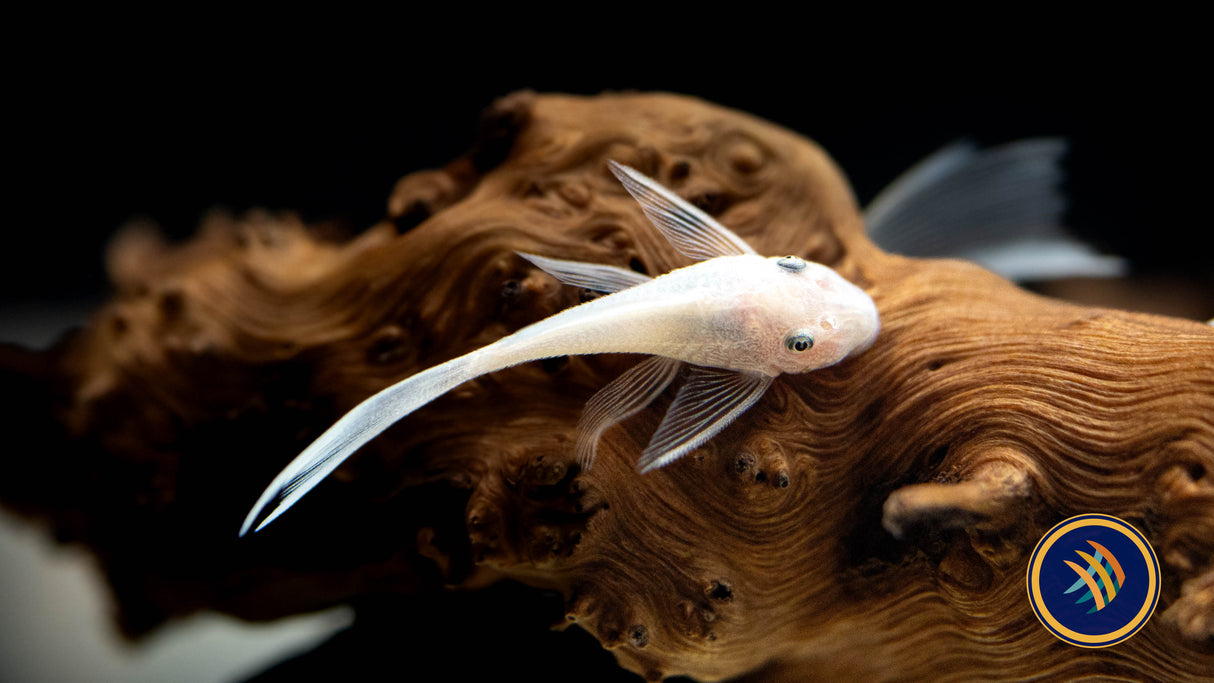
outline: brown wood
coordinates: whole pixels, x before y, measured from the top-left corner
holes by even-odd
[[[1029,293],[972,265],[891,257],[870,244],[844,176],[814,143],[754,118],[688,98],[663,95],[540,96],[520,92],[493,105],[478,149],[443,169],[410,174],[393,191],[386,221],[345,242],[325,241],[289,216],[216,217],[188,245],[166,246],[152,232],[128,232],[109,252],[115,294],[82,332],[44,354],[4,349],[5,387],[29,398],[10,418],[37,436],[10,449],[0,494],[9,506],[49,521],[60,538],[86,544],[97,554],[113,585],[124,631],[135,637],[176,616],[207,608],[260,620],[378,595],[442,596],[453,587],[475,592],[506,579],[560,594],[566,623],[586,629],[626,668],[650,679],[682,674],[708,680],[1060,678],[1091,674],[1157,680],[1210,677],[1214,664],[1214,328],[1187,320],[1071,305]],[[703,207],[765,254],[796,253],[831,266],[872,293],[883,318],[882,333],[872,349],[833,368],[780,378],[758,406],[692,456],[644,477],[633,468],[670,397],[605,434],[593,472],[580,473],[571,455],[579,410],[590,394],[637,360],[623,355],[536,362],[471,381],[399,423],[263,533],[238,542],[239,521],[274,473],[336,418],[381,387],[575,304],[584,293],[560,285],[513,254],[516,250],[663,272],[684,263],[606,170],[608,158],[630,164]],[[1112,649],[1084,650],[1063,644],[1040,626],[1025,597],[1025,567],[1035,542],[1056,522],[1084,511],[1117,515],[1144,531],[1161,559],[1164,589],[1156,614],[1139,634]],[[539,649],[514,655],[536,671],[579,664]],[[455,643],[465,656],[489,645]]]

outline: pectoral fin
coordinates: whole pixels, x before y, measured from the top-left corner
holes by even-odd
[[[606,293],[612,293],[652,280],[647,275],[611,265],[556,259],[520,252],[515,252],[520,256],[554,277],[566,284]]]
[[[681,365],[680,361],[660,356],[651,356],[636,365],[605,386],[588,401],[578,425],[577,458],[584,471],[590,469],[596,456],[597,444],[602,434],[610,427],[630,417],[646,407],[665,390],[677,373]]]
[[[640,203],[645,214],[675,248],[685,255],[696,260],[706,260],[716,257],[730,255],[755,254],[754,250],[738,236],[702,211],[646,176],[631,168],[613,161],[608,161],[609,167],[631,195]]]
[[[683,385],[638,463],[638,471],[645,473],[669,464],[712,438],[755,403],[771,385],[773,378],[763,375],[693,365],[687,382]]]

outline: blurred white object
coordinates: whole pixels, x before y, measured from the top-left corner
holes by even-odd
[[[1062,220],[1067,203],[1061,187],[1064,176],[1061,161],[1067,150],[1065,140],[1054,138],[1022,140],[982,150],[964,140],[945,147],[902,174],[874,198],[864,212],[870,239],[887,251],[907,256],[931,258],[958,258],[973,261],[1009,279],[1024,281],[1079,277],[1116,277],[1124,275],[1128,266],[1121,257],[1103,255],[1067,233]]]
[[[55,544],[41,529],[0,511],[0,680],[27,683],[59,683],[84,680],[93,683],[158,683],[164,681],[210,683],[244,680],[295,654],[310,650],[353,622],[352,609],[342,607],[262,624],[251,624],[211,612],[171,623],[135,645],[118,637],[110,615],[109,595],[89,554],[82,549]]]
[[[117,633],[111,617],[110,594],[91,555],[79,547],[56,544],[40,525],[28,523],[0,508],[0,682],[59,683],[79,681],[93,683],[228,682],[246,679],[293,655],[311,649],[353,622],[353,610],[343,607],[262,624],[252,624],[211,612],[171,623],[137,644],[126,643]],[[0,310],[0,342],[18,343],[30,348],[46,348],[70,326],[81,324],[96,305],[69,305],[41,304]]]

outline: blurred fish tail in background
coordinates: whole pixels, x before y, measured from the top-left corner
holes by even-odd
[[[869,203],[864,213],[870,237],[887,252],[922,258],[948,257],[970,260],[1013,281],[1026,282],[1071,277],[1119,277],[1128,272],[1128,262],[1119,256],[1101,254],[1067,230],[1064,159],[1068,145],[1062,137],[1019,140],[983,150],[965,139],[948,145],[902,174]]]

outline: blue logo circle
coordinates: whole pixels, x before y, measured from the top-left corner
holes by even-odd
[[[1086,514],[1070,518],[1058,524],[1042,538],[1030,558],[1027,574],[1027,588],[1030,602],[1040,622],[1057,637],[1078,647],[1099,648],[1116,644],[1130,637],[1145,625],[1157,605],[1161,583],[1159,565],[1153,549],[1141,533],[1123,520],[1103,514]]]

